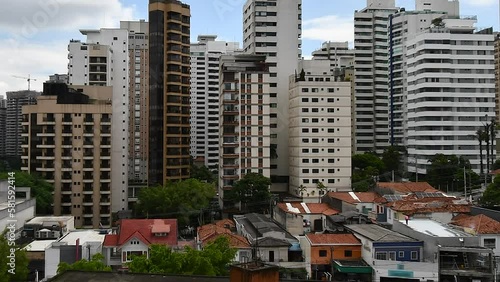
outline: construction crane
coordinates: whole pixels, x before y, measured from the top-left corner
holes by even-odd
[[[32,81],[36,81],[36,79],[32,79],[29,74],[28,77],[24,77],[12,75],[12,77],[19,78],[19,79],[23,79],[27,80],[28,86],[28,91],[30,91],[31,80]]]

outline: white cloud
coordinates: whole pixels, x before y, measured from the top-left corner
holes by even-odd
[[[53,42],[48,42],[45,44],[27,44],[11,39],[6,40],[0,40],[0,61],[2,61],[2,68],[0,68],[0,95],[2,95],[7,91],[27,90],[28,84],[26,80],[12,77],[15,76],[28,77],[29,75],[38,81],[31,81],[31,90],[42,90],[42,86],[50,74],[59,73],[67,73],[67,65],[68,61],[67,56],[67,41]]]
[[[469,6],[478,7],[482,7],[495,6],[497,2],[496,0],[462,0],[461,3]]]
[[[303,38],[309,40],[332,41],[336,41],[341,42],[348,41],[352,45],[354,38],[354,25],[352,17],[340,17],[336,15],[331,15],[305,20],[303,22]]]
[[[28,0],[18,0],[10,2],[0,9],[0,30],[8,31],[13,36],[29,39],[41,32],[58,31],[73,31],[84,28],[117,27],[120,20],[128,20],[133,19],[135,6],[126,7],[118,0]]]

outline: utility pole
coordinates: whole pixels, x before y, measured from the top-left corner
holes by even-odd
[[[395,173],[393,169],[392,171],[392,182],[396,181],[395,180]]]
[[[418,159],[416,156],[415,161],[416,176],[416,182],[418,182]]]
[[[467,201],[467,194],[466,179],[466,174],[465,165],[464,168],[464,196]]]

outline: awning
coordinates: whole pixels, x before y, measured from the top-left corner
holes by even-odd
[[[372,268],[362,260],[354,261],[340,261],[334,260],[333,263],[333,268],[337,271],[341,273],[347,273],[366,274],[371,274],[372,272]]]

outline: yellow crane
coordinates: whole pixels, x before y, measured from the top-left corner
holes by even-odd
[[[19,79],[23,79],[27,80],[28,86],[28,91],[30,91],[31,81],[36,81],[36,79],[31,78],[29,74],[28,77],[24,77],[20,76],[12,75],[12,77],[19,78]]]

